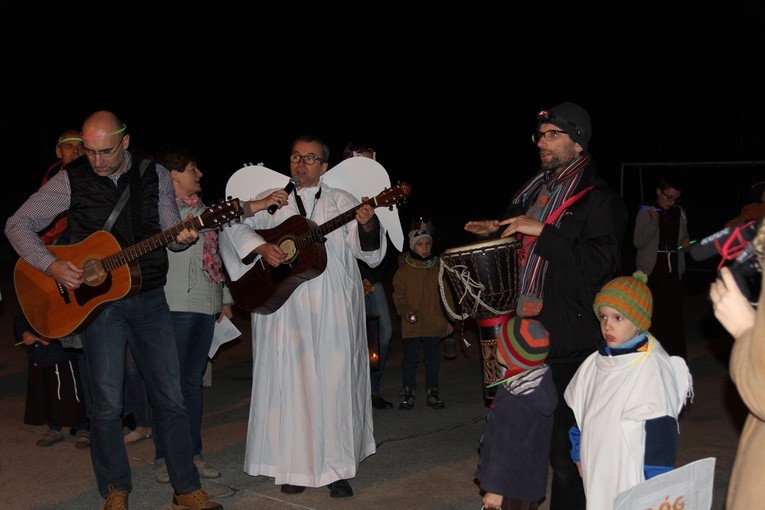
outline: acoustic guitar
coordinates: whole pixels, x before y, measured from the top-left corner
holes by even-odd
[[[375,197],[318,226],[301,215],[295,215],[288,218],[278,226],[270,229],[255,230],[269,243],[276,244],[287,254],[287,259],[275,268],[265,263],[261,257],[245,274],[236,280],[232,280],[227,276],[227,285],[236,304],[246,311],[267,315],[279,309],[300,284],[314,278],[322,273],[326,267],[327,261],[324,236],[354,219],[358,209],[367,204],[375,207],[400,205],[411,193],[410,183],[404,182],[386,189]]]
[[[137,258],[172,242],[183,229],[216,229],[242,217],[243,211],[239,199],[235,198],[209,207],[199,216],[187,219],[171,228],[124,249],[116,237],[106,230],[96,231],[81,242],[70,245],[51,245],[46,247],[59,259],[70,261],[82,269],[84,282],[78,289],[68,289],[51,277],[40,271],[21,258],[17,261],[14,271],[14,282],[19,304],[29,323],[43,337],[60,338],[82,329],[95,319],[102,308],[109,303],[137,293],[141,286],[141,276]]]

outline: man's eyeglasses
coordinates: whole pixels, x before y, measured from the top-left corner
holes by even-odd
[[[675,204],[679,203],[681,200],[681,196],[674,197],[674,196],[669,195],[662,190],[661,189],[661,193],[667,201],[671,202]]]
[[[560,134],[564,134],[567,132],[562,130],[551,129],[543,132],[537,132],[533,133],[531,139],[536,144],[543,138],[548,139],[546,140],[551,140],[555,138]]]
[[[87,157],[91,158],[95,158],[100,155],[103,159],[114,155],[121,146],[124,136],[123,136],[115,147],[109,149],[97,150],[89,149],[83,145],[82,148]]]
[[[305,155],[305,156],[297,154],[292,154],[290,157],[290,162],[298,164],[302,159],[306,165],[310,165],[314,164],[317,160],[323,163],[326,161],[314,155]]]

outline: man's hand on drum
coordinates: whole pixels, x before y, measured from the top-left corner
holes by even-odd
[[[495,233],[499,228],[499,222],[496,220],[481,220],[479,221],[470,221],[465,224],[464,229],[466,231],[478,235],[489,235]]]
[[[528,216],[517,216],[505,220],[499,221],[497,225],[501,226],[506,225],[507,227],[500,235],[501,238],[506,238],[516,233],[520,233],[526,235],[538,237],[541,233],[545,224]]]

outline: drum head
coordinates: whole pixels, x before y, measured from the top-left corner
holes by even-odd
[[[508,238],[495,239],[483,242],[474,243],[466,245],[450,248],[443,251],[444,255],[447,255],[457,253],[470,252],[476,250],[484,250],[488,248],[493,248],[502,247],[508,245],[515,245],[520,246],[520,242],[517,239],[508,237]]]

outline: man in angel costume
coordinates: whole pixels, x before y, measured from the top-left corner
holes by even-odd
[[[369,367],[363,289],[357,258],[375,268],[386,254],[385,230],[371,204],[364,204],[349,191],[328,185],[323,177],[328,169],[329,148],[314,136],[302,136],[293,141],[290,159],[290,175],[299,181],[285,202],[281,187],[258,192],[256,200],[271,196],[277,208],[273,214],[263,209],[240,223],[225,228],[221,236],[221,253],[233,285],[255,266],[278,268],[289,256],[268,234],[294,215],[304,215],[310,228],[331,225],[320,239],[326,251],[326,266],[320,274],[297,285],[275,311],[252,313],[253,380],[244,469],[249,475],[273,477],[283,493],[296,494],[308,487],[328,486],[332,497],[353,496],[348,480],[355,477],[361,461],[375,453],[369,379]],[[348,220],[328,223],[341,217]],[[240,195],[245,189],[235,189]],[[233,175],[227,191],[231,190]]]

